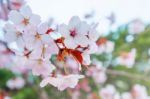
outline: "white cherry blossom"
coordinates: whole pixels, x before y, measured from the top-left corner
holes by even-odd
[[[43,80],[42,81],[40,84],[41,87],[43,87],[47,85],[48,84],[50,84],[54,86],[55,87],[56,87],[61,91],[65,90],[67,88],[74,88],[77,84],[79,80],[80,79],[84,77],[83,75],[72,74],[70,75],[65,76],[59,75],[56,77],[48,77]]]
[[[55,68],[55,67],[50,61],[46,59],[47,60],[41,59],[36,59],[38,60],[33,60],[31,61],[32,67],[32,71],[33,75],[39,76],[40,75],[47,76],[51,74]]]
[[[33,14],[29,6],[24,6],[19,10],[21,11],[12,10],[9,14],[9,19],[16,25],[22,29],[24,29],[26,26],[31,25],[37,26],[41,21],[40,18],[40,16]]]
[[[77,47],[79,45],[83,47],[86,47],[88,45],[89,41],[86,35],[87,35],[88,29],[86,26],[88,25],[84,22],[81,22],[79,18],[77,17],[71,17],[73,18],[69,21],[69,25],[68,26],[64,24],[60,25],[58,29],[58,32],[62,34],[62,38],[63,37],[65,38],[64,42],[67,48],[69,48],[73,49]]]

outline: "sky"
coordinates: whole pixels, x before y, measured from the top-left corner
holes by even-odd
[[[114,12],[116,16],[117,20],[116,20],[118,24],[126,23],[136,18],[139,18],[146,22],[149,22],[150,20],[150,0],[27,0],[28,3],[31,7],[33,11],[34,12],[40,15],[44,21],[50,17],[54,17],[58,22],[62,23],[62,22],[66,23],[71,17],[76,15],[82,18],[84,14],[85,14],[93,10],[95,11],[96,20],[98,21],[102,19],[106,16],[110,15],[110,13]]]

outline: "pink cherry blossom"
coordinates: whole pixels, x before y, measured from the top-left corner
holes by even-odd
[[[128,67],[128,68],[132,68],[133,64],[134,66],[136,55],[136,49],[132,49],[131,51],[127,53],[123,53],[122,55],[117,58],[118,65],[119,64],[124,65]]]
[[[22,89],[20,88],[24,87],[25,83],[24,79],[20,77],[16,77],[18,78],[11,79],[7,81],[7,87],[13,90],[14,89]]]
[[[105,73],[106,68],[104,68],[101,62],[98,62],[97,60],[91,64],[95,65],[95,68],[94,66],[90,67],[88,71],[86,73],[87,75],[92,77],[96,83],[100,84],[104,83],[107,79],[106,71]]]
[[[137,84],[135,85],[134,85],[132,89],[131,94],[132,95],[133,99],[149,99],[146,87],[138,84]]]
[[[106,40],[107,41],[102,41],[101,43],[101,40],[99,45],[98,43],[98,49],[97,53],[99,54],[106,53],[112,53],[114,49],[115,46],[114,42]],[[103,39],[103,38],[102,37],[102,39]]]
[[[65,76],[59,75],[56,77],[48,77],[43,80],[42,81],[40,84],[41,87],[43,87],[47,85],[48,84],[50,84],[54,86],[55,87],[56,87],[61,91],[62,91],[67,88],[74,88],[77,84],[79,80],[80,79],[84,77],[83,75],[72,74],[70,75]]]
[[[38,60],[33,60],[30,62],[32,65],[32,71],[33,75],[39,76],[40,75],[47,76],[51,74],[55,68],[55,67],[50,61],[46,59],[47,60],[43,59],[36,59]]]
[[[100,93],[100,97],[103,99],[120,99],[120,97],[119,93],[118,93],[113,85],[107,85],[106,87],[101,89],[99,95]]]
[[[128,28],[128,32],[131,34],[138,34],[144,31],[145,30],[145,26],[143,22],[141,20],[137,19],[135,20],[134,20],[129,24]]]

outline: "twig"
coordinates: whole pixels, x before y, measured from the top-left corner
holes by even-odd
[[[142,80],[150,83],[150,78],[147,77],[143,75],[135,74],[123,71],[120,71],[108,69],[106,71],[107,74],[115,75],[118,76],[116,75],[123,76],[127,77],[131,79]]]

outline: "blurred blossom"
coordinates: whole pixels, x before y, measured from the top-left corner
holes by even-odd
[[[120,94],[118,93],[113,85],[107,85],[106,87],[101,89],[99,93],[99,95],[100,95],[102,99],[120,99]]]
[[[8,45],[2,41],[0,41],[0,68],[10,68],[7,66],[11,65],[14,54],[13,56],[13,53],[10,51],[11,50],[6,47]]]
[[[7,87],[11,89],[11,90],[18,89],[16,90],[23,88],[25,84],[25,82],[23,78],[19,77],[16,78],[12,79],[11,79],[7,81]]]
[[[72,92],[72,97],[71,95],[72,99],[79,99],[80,93],[80,92],[75,90],[75,91]]]
[[[0,19],[2,19],[7,20],[8,18],[8,13],[12,10],[18,10],[25,4],[25,0],[1,0],[0,5]]]
[[[147,91],[146,87],[138,84],[134,85],[131,91],[131,92],[133,99],[150,99],[147,93]]]
[[[106,39],[107,38],[99,38],[98,42],[97,40],[98,49],[97,54],[108,53],[108,54],[113,52],[115,45],[115,43]]]
[[[85,78],[83,79],[82,79],[80,83],[79,82],[78,87],[86,92],[90,92],[91,91],[91,87],[89,85],[89,80]]]
[[[133,86],[130,92],[126,92],[122,93],[122,99],[150,99],[150,97],[148,95],[146,87],[138,84],[137,84]]]
[[[135,62],[136,54],[136,49],[133,49],[129,52],[122,52],[121,54],[116,60],[118,64],[127,66],[128,68],[132,68]]]
[[[95,66],[90,67],[86,73],[88,77],[89,76],[92,77],[96,83],[101,84],[105,82],[107,78],[106,71],[105,73],[106,68],[103,67],[102,63],[98,61],[95,61],[91,64]]]
[[[131,34],[138,34],[144,31],[145,29],[145,25],[140,19],[136,19],[134,20],[129,24],[128,28],[128,32]]]
[[[4,99],[11,99],[11,97],[7,96],[5,96]]]
[[[125,92],[123,93],[122,94],[122,99],[132,99],[132,97],[130,93],[129,92]]]

